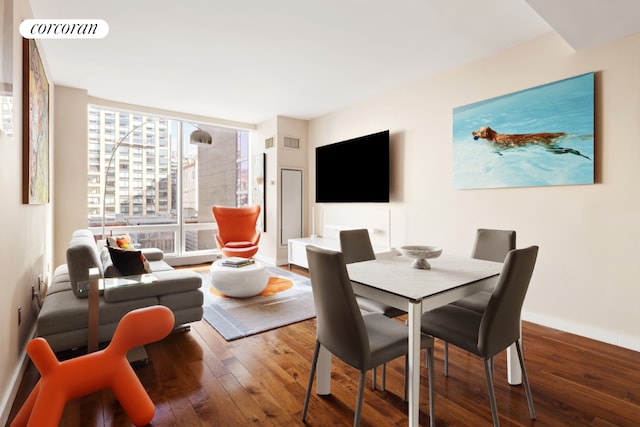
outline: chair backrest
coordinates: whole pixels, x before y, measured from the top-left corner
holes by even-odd
[[[218,236],[222,242],[237,241],[251,241],[256,234],[256,225],[258,217],[260,213],[260,205],[254,205],[254,206],[234,207],[212,206],[212,212],[218,227]]]
[[[344,256],[344,260],[346,264],[371,260],[375,259],[375,254],[370,239],[368,230],[364,229],[354,229],[352,230],[342,230],[339,234],[341,250]]]
[[[508,252],[516,248],[516,232],[512,230],[478,229],[476,233],[476,237],[474,246],[471,257],[473,258],[498,262],[503,262]]]
[[[317,340],[333,354],[352,366],[357,368],[364,367],[370,357],[370,349],[365,324],[355,298],[342,253],[307,245],[306,250],[316,313]]]
[[[515,249],[508,252],[496,286],[492,294],[481,321],[478,342],[478,348],[485,357],[491,357],[506,348],[520,338],[520,322],[522,306],[527,292],[537,258],[538,246],[531,246],[523,249]]]

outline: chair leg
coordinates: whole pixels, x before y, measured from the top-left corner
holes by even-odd
[[[515,343],[521,368],[522,370],[523,381],[525,388],[527,400],[530,412],[531,419],[536,419],[535,411],[529,383],[528,378],[526,371],[523,353],[520,342],[520,340],[516,340]]]
[[[444,341],[444,372],[445,376],[448,376],[448,342]]]
[[[372,370],[372,390],[375,390],[376,388],[377,371],[377,367],[374,367]]]
[[[426,363],[428,371],[429,402],[430,420],[430,427],[435,427],[435,419],[434,396],[434,384],[433,361],[434,357],[433,352],[433,347],[427,347],[426,352]],[[406,400],[406,393],[405,398]]]
[[[357,397],[356,402],[356,406],[354,416],[354,427],[358,427],[360,425],[360,421],[362,408],[364,389],[365,385],[366,373],[364,372],[360,372]]]
[[[381,386],[381,390],[384,391],[385,391],[386,385],[386,363],[383,363],[382,368],[382,373]]]
[[[319,353],[320,347],[320,343],[316,340],[315,348],[314,351],[308,384],[303,407],[302,417],[302,421],[306,423],[306,416],[308,408],[309,400],[312,387],[314,379],[316,369],[316,365]]]
[[[494,388],[493,373],[491,367],[491,359],[484,359],[484,364],[489,395],[492,413],[494,427],[499,427],[499,420],[496,402]]]

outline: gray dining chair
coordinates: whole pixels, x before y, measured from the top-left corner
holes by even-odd
[[[352,229],[350,230],[342,230],[339,234],[341,252],[344,254],[344,259],[346,264],[371,260],[376,259],[374,251],[370,239],[368,229]],[[396,317],[407,313],[401,310],[383,303],[364,297],[356,295],[356,300],[361,309],[370,312],[381,313],[388,317]]]
[[[339,232],[340,245],[344,258],[346,264],[372,260],[376,259],[370,238],[369,233],[367,229],[352,229],[350,230],[343,230]],[[386,304],[362,296],[356,295],[356,300],[359,307],[366,312],[383,314],[388,317],[396,317],[407,313],[406,312]],[[381,389],[384,391],[386,387],[386,364],[382,364],[382,380]],[[372,388],[375,389],[377,380],[376,367],[372,372]]]
[[[515,344],[522,373],[531,419],[536,418],[522,349],[520,343],[521,328],[520,326],[522,306],[527,292],[539,249],[536,245],[523,249],[515,249],[508,252],[495,288],[482,312],[473,311],[465,308],[449,304],[424,313],[421,318],[421,328],[422,332],[444,340],[476,355],[483,359],[494,426],[499,426],[499,420],[495,398],[492,359],[497,354],[513,344]]]
[[[360,422],[366,372],[374,367],[408,354],[408,327],[402,323],[378,313],[363,314],[357,305],[342,253],[328,250],[309,245],[306,249],[317,321],[315,349],[302,413],[302,421],[305,422],[313,383],[320,346],[324,346],[329,352],[360,372],[354,419],[354,426],[358,426]],[[433,400],[433,338],[427,335],[421,334],[421,348],[425,348],[428,371],[430,420],[432,427],[435,422]]]
[[[481,228],[477,230],[471,257],[477,259],[499,262],[503,262],[508,252],[516,247],[516,232],[512,230],[488,229]],[[477,312],[482,312],[486,306],[493,290],[489,289],[452,302],[452,305],[465,308]],[[445,376],[448,376],[448,345],[445,340],[444,345],[444,366]],[[496,276],[493,281],[498,281]]]

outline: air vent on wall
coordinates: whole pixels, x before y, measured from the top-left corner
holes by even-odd
[[[298,149],[300,148],[300,139],[298,138],[284,136],[284,146],[285,148]]]
[[[270,138],[265,139],[265,149],[273,148],[274,144],[274,137],[270,137]]]

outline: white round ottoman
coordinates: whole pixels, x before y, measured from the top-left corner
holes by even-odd
[[[213,288],[225,295],[231,297],[242,298],[254,296],[260,294],[267,286],[269,279],[269,275],[267,267],[257,261],[250,265],[239,267],[233,267],[222,265],[223,260],[217,260],[212,265],[210,269],[210,274]]]

